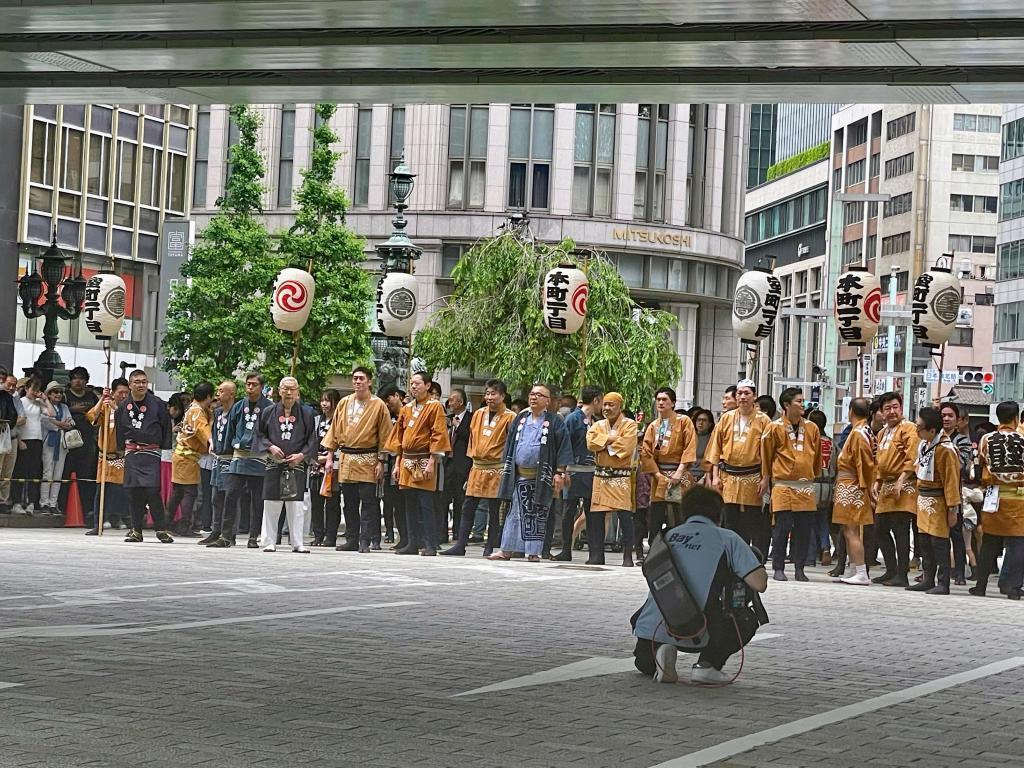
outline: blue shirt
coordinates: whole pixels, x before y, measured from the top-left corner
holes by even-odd
[[[575,464],[583,466],[591,466],[595,464],[594,456],[586,447],[586,435],[592,419],[589,420],[581,408],[577,408],[566,419],[566,425],[572,445],[573,459]],[[594,476],[593,472],[571,473],[571,484],[567,493],[569,499],[590,499],[592,494]]]
[[[251,451],[258,420],[261,413],[273,406],[273,402],[262,396],[254,405],[246,397],[234,404],[229,414],[225,439],[228,448],[246,451]],[[263,458],[256,458],[234,458],[231,463],[228,473],[252,476],[264,476],[266,467]]]
[[[531,414],[525,418],[516,448],[515,457],[515,463],[519,466],[526,468],[537,468],[539,464],[541,439],[543,431],[544,415],[535,418]]]
[[[670,546],[673,559],[697,605],[705,606],[720,560],[724,554],[728,565],[735,575],[742,578],[761,567],[761,563],[752,550],[735,532],[718,527],[707,517],[696,515],[666,533],[666,541]],[[662,622],[663,618],[650,593],[638,617],[634,633],[635,637],[675,644],[682,648],[703,648],[707,642],[707,634],[692,640],[677,641],[668,634]]]

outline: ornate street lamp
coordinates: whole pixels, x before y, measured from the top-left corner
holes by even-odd
[[[411,348],[410,339],[415,323],[418,306],[418,293],[415,279],[412,275],[413,264],[420,256],[422,250],[412,243],[405,232],[407,224],[404,214],[414,187],[415,176],[406,164],[404,156],[390,175],[391,190],[397,212],[392,222],[394,229],[389,239],[376,247],[381,266],[376,295],[376,309],[371,343],[375,354],[379,385],[383,387],[393,384],[399,386],[406,376]]]
[[[43,333],[45,349],[40,355],[34,367],[37,373],[48,374],[51,378],[64,372],[64,363],[55,349],[59,334],[58,319],[75,320],[80,316],[85,296],[86,281],[82,274],[81,262],[76,260],[74,276],[66,267],[67,258],[58,247],[55,228],[53,238],[47,250],[42,254],[38,268],[33,264],[26,275],[19,280],[19,296],[21,300],[23,314],[30,319],[45,317]]]

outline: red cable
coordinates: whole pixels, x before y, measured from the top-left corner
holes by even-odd
[[[740,647],[741,661],[738,670],[731,680],[725,683],[713,684],[698,684],[702,687],[709,688],[717,688],[726,687],[734,683],[740,675],[744,667],[745,659],[745,651],[741,634],[734,616],[730,615],[736,631],[738,642]],[[689,636],[683,635],[676,635],[666,628],[666,633],[675,639],[692,639],[697,637],[707,629],[707,619],[705,614],[703,627],[699,632]],[[657,649],[655,645],[655,640],[651,637],[652,655],[657,669],[663,673],[665,671],[658,662],[657,657]],[[655,636],[664,623],[663,618],[657,626],[654,634]],[[683,681],[677,680],[678,684]]]

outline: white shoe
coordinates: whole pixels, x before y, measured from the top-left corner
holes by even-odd
[[[871,581],[865,573],[856,572],[850,576],[845,576],[839,580],[842,583],[853,585],[862,585],[867,586],[871,585]]]
[[[27,515],[28,513],[24,507],[19,503],[15,503],[12,508],[12,514],[19,515]]]
[[[723,684],[728,683],[732,680],[732,676],[712,667],[702,667],[698,664],[693,666],[691,672],[691,682],[698,684]]]
[[[310,549],[304,546],[299,546],[301,547],[293,547],[293,552],[298,553],[310,553]]]
[[[663,644],[657,650],[655,656],[656,668],[653,678],[655,682],[664,683],[676,683],[678,680],[678,674],[676,669],[677,651],[676,646],[669,644]]]
[[[272,553],[276,552],[276,546],[274,545],[269,545],[263,548],[263,552],[268,553]]]
[[[34,514],[35,508],[34,503],[30,503],[25,509],[25,514],[30,515]]]

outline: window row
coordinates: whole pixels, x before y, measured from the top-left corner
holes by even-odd
[[[909,251],[911,242],[910,231],[905,232],[883,238],[881,256],[888,256]]]
[[[900,271],[896,273],[896,284],[895,288],[898,293],[904,293],[908,291],[909,287],[909,272],[905,271]],[[887,300],[890,292],[892,276],[891,274],[885,274],[880,277],[881,291],[884,300]]]
[[[1011,242],[1000,245],[997,263],[997,280],[1008,280],[1024,278],[1024,240],[1016,240]]]
[[[989,196],[954,193],[950,195],[950,210],[956,212],[967,212],[993,214],[997,213],[997,198],[994,196]]]
[[[963,234],[950,234],[948,238],[948,250],[954,252],[966,252],[988,254],[994,254],[996,251],[996,240],[995,236],[987,236]]]
[[[1018,218],[1024,216],[1024,179],[1017,179],[1000,186],[999,213],[999,220],[1003,221]]]
[[[1002,126],[1002,160],[1010,160],[1024,155],[1024,118],[1017,119]]]
[[[955,113],[953,123],[953,131],[960,131],[990,133],[999,133],[1001,120],[999,116],[959,113]]]
[[[999,170],[999,156],[964,154],[954,153],[952,156],[951,169],[955,172],[987,172]]]
[[[887,123],[886,134],[887,140],[892,140],[901,136],[905,135],[914,131],[916,127],[916,112],[911,112],[901,117],[891,120]]]
[[[885,166],[885,178],[889,179],[903,175],[912,172],[914,168],[914,153],[911,152],[886,161]]]
[[[842,253],[841,263],[844,267],[853,264],[862,264],[875,258],[875,252],[877,244],[877,235],[869,235],[867,239],[866,248],[867,258],[863,256],[865,245],[860,238],[852,241],[843,242]]]
[[[910,212],[913,205],[913,195],[911,191],[893,196],[883,204],[883,218],[886,218]]]
[[[827,211],[828,191],[826,187],[820,187],[785,201],[747,215],[745,220],[746,232],[746,243],[750,245],[810,226],[822,223],[826,220]]]

